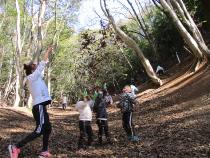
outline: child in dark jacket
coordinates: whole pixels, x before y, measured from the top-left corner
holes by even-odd
[[[98,139],[100,146],[102,143],[102,137],[104,132],[108,143],[111,143],[110,137],[108,129],[108,122],[107,120],[108,116],[107,111],[106,109],[109,103],[107,102],[105,98],[105,93],[107,92],[103,91],[99,91],[99,92],[94,104],[93,110],[96,114],[97,124],[99,129],[98,134]]]
[[[128,140],[133,141],[139,141],[139,137],[137,136],[135,136],[135,132],[132,120],[133,116],[133,106],[136,104],[135,97],[132,93],[130,86],[125,86],[123,90],[123,93],[120,98],[120,104],[119,102],[118,106],[121,110],[122,116],[122,121],[123,127],[127,135],[128,139]]]

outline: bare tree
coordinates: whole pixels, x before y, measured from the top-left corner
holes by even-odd
[[[139,7],[139,13],[137,13],[137,12],[133,6],[132,2],[129,0],[127,0],[127,1],[133,12],[135,19],[139,25],[140,28],[143,32],[145,36],[145,37],[147,40],[153,51],[154,55],[157,61],[158,55],[158,54],[156,50],[155,46],[153,42],[153,39],[150,34],[148,28],[141,12],[144,12],[145,16],[146,14],[146,13],[140,3],[139,4],[141,8],[141,11]],[[136,3],[137,5],[137,2]]]
[[[104,14],[108,19],[110,23],[115,31],[118,36],[119,34],[119,36],[125,44],[135,52],[145,69],[148,75],[152,80],[155,83],[159,85],[162,85],[162,81],[158,78],[151,65],[148,59],[146,58],[141,50],[135,41],[126,34],[117,26],[113,17],[110,13],[109,9],[107,7],[106,0],[103,0],[103,5],[101,0],[100,1],[101,8]]]
[[[208,59],[210,56],[210,51],[206,45],[204,40],[199,30],[191,16],[182,0],[162,0],[158,1],[160,4],[160,6],[157,2],[157,1],[153,0],[154,3],[159,7],[161,6],[166,13],[168,13],[168,16],[173,19],[173,21],[179,32],[182,37],[194,55],[197,60],[198,60],[198,64],[205,58],[207,57]],[[196,68],[198,65],[194,68],[196,69]]]
[[[21,36],[20,29],[21,31],[20,26],[20,9],[18,0],[16,0],[16,9],[17,13],[16,26],[16,57],[15,55],[16,59],[15,61],[16,67],[16,94],[14,106],[16,106],[16,107],[20,105],[22,101],[21,95],[22,93],[21,94],[22,84],[22,77],[21,68],[20,59],[22,50],[21,45]]]
[[[43,38],[42,33],[43,35],[42,28],[42,24],[44,16],[46,9],[46,1],[48,0],[40,0],[40,5],[38,19],[38,29],[37,38],[38,40],[37,45],[37,49],[33,57],[33,61],[37,61],[37,62],[39,61],[39,57],[41,53],[42,49],[42,42]]]

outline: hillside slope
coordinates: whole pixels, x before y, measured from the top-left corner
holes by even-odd
[[[131,157],[154,158],[158,157],[169,158],[176,158],[181,157],[190,158],[194,157],[207,158],[207,154],[210,148],[210,81],[210,67],[202,69],[195,74],[184,73],[186,69],[181,69],[173,74],[171,78],[165,80],[165,84],[161,87],[157,89],[153,89],[148,87],[137,96],[140,104],[136,109],[134,119],[135,127],[138,134],[142,140],[138,143],[131,143],[126,140],[124,132],[121,125],[121,115],[118,109],[113,107],[109,109],[109,125],[111,134],[114,141],[114,145],[105,145],[101,147],[95,143],[92,148],[88,149],[84,152],[80,152],[76,150],[77,146],[77,141],[79,133],[78,126],[78,115],[73,108],[69,108],[65,111],[58,109],[49,109],[50,115],[52,121],[53,127],[50,144],[51,151],[55,158],[84,157]],[[7,146],[10,142],[14,143],[33,129],[32,118],[29,110],[22,108],[0,108],[0,145],[0,157],[4,158],[8,157]],[[30,158],[37,157],[40,147],[41,149],[40,138],[32,143],[29,144],[23,149],[20,157],[25,158]],[[93,124],[94,133],[96,137],[97,126],[96,127],[94,119]],[[177,79],[173,79],[175,75]]]

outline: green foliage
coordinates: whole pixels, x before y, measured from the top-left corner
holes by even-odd
[[[48,71],[51,71],[52,92],[55,97],[59,97],[63,93],[68,94],[73,102],[78,99],[85,88],[92,89],[96,86],[102,86],[106,82],[110,91],[118,91],[126,84],[130,83],[131,77],[138,81],[145,81],[147,76],[137,56],[131,49],[127,48],[109,27],[104,30],[87,30],[76,34],[72,26],[76,21],[81,0],[74,0],[68,1],[69,5],[63,0],[57,1],[57,10],[55,19],[55,0],[51,0],[48,4],[45,17],[45,21],[42,28],[44,33],[43,43],[43,51],[49,44],[56,43],[56,52],[51,56],[52,64]],[[182,51],[184,43],[178,32],[174,26],[172,21],[162,13],[154,8],[150,8],[151,12],[148,14],[143,14],[148,32],[152,39],[151,40],[154,45],[159,57],[159,61],[157,61],[154,51],[147,39],[146,40],[137,22],[133,20],[126,21],[121,27],[125,33],[126,33],[136,41],[146,57],[149,59],[154,69],[159,64],[165,65],[168,62],[173,62],[175,52]],[[0,89],[7,83],[9,72],[12,69],[11,64],[14,64],[16,17],[15,1],[8,0],[7,5],[5,9],[6,13],[6,17],[3,22],[0,31],[0,50],[4,48],[5,54],[0,60],[3,59],[3,62],[0,80]],[[26,1],[20,0],[21,17],[21,28],[22,42],[24,42],[21,58],[21,63],[24,63],[31,59],[34,52],[29,52],[30,46],[36,52],[36,39],[38,27],[35,25],[32,47],[30,44],[30,39],[31,17],[29,7],[30,1]],[[198,24],[205,21],[199,0],[185,0],[190,11]],[[24,2],[28,4],[26,8],[25,15],[23,10]],[[35,6],[39,6],[39,1],[35,0]],[[3,20],[3,13],[0,13],[0,19]],[[15,71],[13,71],[13,78],[15,78]]]
[[[205,15],[204,8],[203,8],[201,0],[184,0],[185,4],[186,4],[187,8],[189,11],[194,20],[199,27],[200,29],[205,30],[209,29],[207,24],[207,20]]]
[[[173,22],[163,13],[158,10],[157,10],[152,14],[154,15],[152,25],[152,34],[155,40],[154,41],[159,55],[162,63],[163,63],[173,56],[176,52],[178,52],[182,51],[184,43],[178,31],[173,24]]]
[[[79,34],[80,35],[69,36],[69,38],[64,40],[60,43],[59,51],[55,55],[53,63],[53,78],[56,78],[54,92],[57,97],[61,91],[68,93],[74,101],[82,93],[85,88],[94,88],[94,86],[102,86],[105,81],[109,86],[114,87],[116,81],[125,80],[127,77],[127,72],[130,70],[125,61],[125,58],[117,45],[115,45],[115,39],[107,33],[105,39],[102,31],[86,31]]]

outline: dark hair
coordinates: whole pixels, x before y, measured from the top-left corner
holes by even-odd
[[[104,89],[102,90],[103,94],[103,96],[104,98],[107,94],[108,96],[108,91]]]
[[[24,64],[24,69],[27,77],[28,76],[31,74],[32,74],[32,69],[31,64]]]
[[[91,100],[90,96],[86,95],[88,96],[84,96],[84,100],[85,99],[89,100],[87,101]]]

